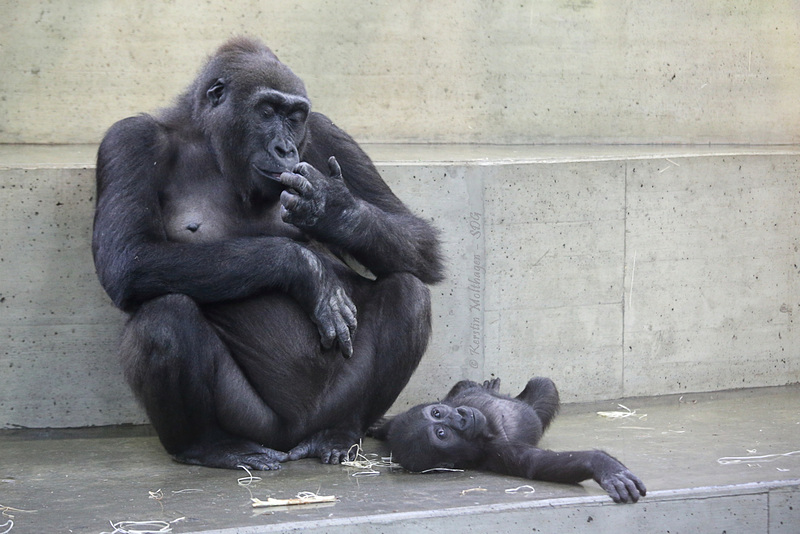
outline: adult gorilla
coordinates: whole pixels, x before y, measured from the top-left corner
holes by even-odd
[[[319,456],[325,463],[339,463],[366,429],[388,409],[413,373],[426,347],[430,332],[430,297],[425,285],[442,279],[436,230],[412,213],[393,195],[367,156],[351,138],[321,114],[311,112],[304,85],[267,47],[256,41],[239,37],[220,47],[176,104],[156,117],[142,114],[113,124],[99,148],[97,167],[97,201],[92,252],[100,281],[116,305],[130,314],[120,346],[126,377],[144,407],[166,450],[179,462],[231,468],[241,464],[258,469],[277,469],[284,460]]]

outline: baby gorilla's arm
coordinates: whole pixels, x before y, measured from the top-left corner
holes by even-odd
[[[615,502],[637,502],[640,497],[646,495],[646,488],[642,481],[627,469],[621,462],[604,452],[596,450],[589,451],[556,452],[525,445],[503,442],[490,444],[493,453],[487,455],[487,461],[483,468],[491,471],[538,480],[566,483],[576,483],[592,478],[605,489]]]

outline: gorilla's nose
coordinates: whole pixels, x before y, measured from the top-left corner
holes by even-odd
[[[456,411],[459,417],[457,422],[462,429],[468,426],[470,413],[466,408],[462,407],[457,407]]]
[[[274,159],[283,164],[286,170],[291,170],[299,160],[297,150],[293,143],[291,143],[283,139],[275,138],[270,143],[268,149]]]

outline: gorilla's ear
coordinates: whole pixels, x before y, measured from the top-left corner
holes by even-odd
[[[217,79],[211,87],[207,90],[206,95],[213,108],[220,104],[224,101],[227,95],[227,91],[225,89],[225,82],[221,79]]]
[[[382,441],[386,441],[391,427],[391,424],[394,418],[390,418],[382,417],[371,426],[370,426],[366,432],[366,436]]]

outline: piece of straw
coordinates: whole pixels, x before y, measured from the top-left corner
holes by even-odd
[[[459,495],[463,496],[469,493],[476,492],[487,492],[487,489],[480,487],[476,487],[474,488],[466,489],[461,491]]]
[[[249,486],[254,482],[262,480],[262,477],[254,476],[251,472],[245,465],[240,464],[236,466],[243,469],[246,472],[248,476],[236,479],[239,486]]]
[[[614,419],[633,417],[634,416],[643,419],[647,417],[647,414],[637,414],[636,410],[631,410],[627,407],[621,404],[618,404],[619,407],[625,411],[600,411],[596,412],[599,416]]]
[[[168,522],[159,520],[147,521],[121,521],[116,523],[110,522],[113,531],[109,533],[104,532],[100,534],[162,534],[172,532],[172,524],[186,520],[185,516]]]
[[[252,498],[252,508],[298,505],[334,502],[338,499],[334,495],[322,496],[312,492],[300,492],[295,498],[285,499],[275,499],[270,497],[266,501],[256,498]]]
[[[523,485],[513,488],[505,489],[505,493],[509,494],[518,493],[530,494],[535,493],[535,488],[530,485]]]
[[[785,453],[775,454],[770,454],[758,456],[736,457],[722,457],[717,460],[719,464],[724,465],[744,463],[765,463],[774,461],[782,457],[787,457],[800,454],[800,450]]]

